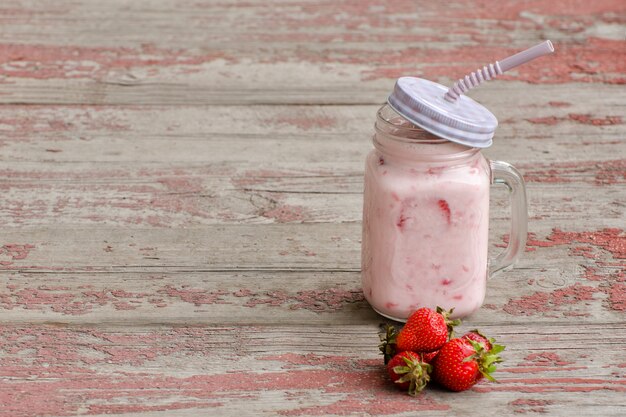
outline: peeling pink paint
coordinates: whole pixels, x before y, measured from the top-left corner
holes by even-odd
[[[130,412],[218,407],[245,398],[254,405],[259,392],[306,392],[316,391],[329,396],[330,404],[311,407],[301,405],[299,396],[285,396],[285,414],[291,415],[331,413],[385,415],[414,410],[449,410],[449,406],[438,402],[427,393],[416,399],[398,393],[388,382],[378,359],[372,360],[355,357],[287,354],[264,359],[279,362],[279,369],[251,373],[226,371],[208,375],[199,373],[184,377],[175,377],[153,372],[133,372],[105,366],[109,364],[129,364],[135,366],[171,355],[190,354],[194,355],[215,354],[203,348],[211,329],[184,328],[138,334],[134,333],[103,333],[87,329],[62,329],[49,326],[38,326],[25,328],[0,326],[0,352],[5,354],[0,360],[2,375],[11,378],[0,378],[0,402],[7,405],[2,409],[13,417],[34,417],[41,414],[64,415],[76,414],[86,404],[92,406],[91,411],[104,414]],[[107,369],[104,373],[96,371],[93,366],[103,366]],[[29,358],[24,357],[21,352],[30,350]]]
[[[560,307],[593,300],[593,294],[599,291],[596,287],[587,286],[579,284],[575,284],[568,287],[563,288],[550,292],[536,292],[532,294],[518,298],[513,298],[504,305],[503,311],[513,315],[533,315],[541,312],[558,311]]]
[[[391,78],[421,71],[430,79],[442,76],[458,78],[470,68],[475,68],[491,60],[507,56],[518,51],[519,47],[508,46],[513,37],[511,33],[551,29],[567,35],[577,34],[594,25],[604,22],[622,23],[620,0],[609,0],[583,3],[576,1],[559,2],[557,7],[545,1],[523,2],[490,0],[479,4],[456,1],[444,8],[438,3],[417,5],[405,2],[387,2],[382,12],[377,3],[363,0],[348,0],[338,3],[299,4],[297,14],[291,5],[262,7],[245,3],[234,6],[250,9],[246,12],[256,18],[233,22],[236,27],[228,37],[229,41],[244,45],[254,42],[277,42],[298,46],[267,50],[253,55],[245,48],[236,55],[219,50],[160,48],[152,44],[129,48],[3,44],[0,48],[0,61],[5,62],[0,75],[29,78],[96,78],[111,72],[130,71],[139,67],[145,72],[157,73],[160,68],[175,68],[181,75],[201,71],[203,64],[221,60],[231,63],[241,62],[242,54],[254,64],[275,64],[281,62],[311,62],[328,72],[326,65],[341,63],[367,67],[361,74],[363,79]],[[506,77],[533,82],[591,82],[624,83],[625,63],[618,59],[624,47],[624,41],[593,37],[584,38],[564,35],[557,46],[557,57],[547,66],[543,61],[533,62],[518,68]],[[365,45],[375,44],[428,45],[434,43],[456,44],[466,42],[453,48],[409,48],[399,51],[388,48],[373,50]],[[466,24],[462,27],[448,28],[448,34],[440,34],[442,19],[431,17],[445,14],[448,19],[462,19]],[[483,35],[485,18],[493,20],[498,37]],[[425,29],[424,33],[412,33],[416,24]],[[355,45],[350,48],[332,48],[337,44]],[[476,45],[481,45],[481,57],[476,54]],[[411,17],[415,12],[420,18],[416,21]],[[434,55],[440,65],[432,65]],[[390,27],[408,29],[389,31]],[[220,71],[227,76],[231,71]]]
[[[616,259],[626,259],[626,234],[622,229],[616,228],[606,228],[598,231],[582,232],[566,232],[555,227],[545,241],[537,239],[533,234],[529,234],[527,246],[534,247],[550,247],[560,245],[569,245],[573,243],[583,243],[599,247],[609,252]],[[580,249],[574,249],[575,253],[580,254]]]
[[[543,117],[529,118],[525,120],[533,124],[555,125],[561,120],[563,120],[563,119],[555,117],[556,116],[546,116],[548,117]]]
[[[546,372],[556,371],[557,372],[574,371],[578,371],[588,369],[588,367],[584,366],[557,367],[546,367],[542,366],[528,367],[523,367],[519,366],[517,367],[511,367],[502,369],[498,369],[498,373],[509,373],[518,374],[522,373],[527,374],[534,374],[538,373],[543,375]]]
[[[415,43],[442,42],[449,39],[432,30],[424,34],[416,35],[407,30],[384,30],[390,28],[412,29],[416,23],[414,15],[419,16],[418,24],[422,27],[433,29],[441,29],[441,20],[429,17],[434,15],[443,14],[448,18],[465,19],[466,24],[462,27],[448,27],[449,34],[468,37],[474,41],[493,42],[493,36],[480,36],[484,29],[481,23],[486,19],[493,19],[498,27],[504,28],[506,32],[523,29],[537,30],[537,24],[522,13],[527,11],[540,16],[562,16],[570,20],[578,21],[592,15],[600,19],[609,19],[612,13],[622,8],[618,0],[608,0],[584,3],[573,0],[559,2],[558,6],[544,1],[537,1],[520,3],[512,0],[504,1],[490,0],[478,3],[465,0],[453,1],[449,4],[431,3],[417,4],[410,2],[390,2],[385,5],[384,11],[375,7],[380,4],[370,0],[347,0],[340,2],[322,2],[298,4],[299,13],[294,14],[290,8],[273,7],[268,10],[254,9],[263,18],[262,22],[280,30],[261,34],[270,37],[265,39],[298,42],[321,42],[326,43],[342,41],[355,43],[368,42],[408,42]],[[250,8],[253,3],[242,3],[240,7]],[[333,29],[330,35],[321,29]],[[371,28],[367,31],[357,29]]]
[[[384,11],[378,10],[379,4],[362,0],[347,0],[340,3],[324,4],[300,5],[297,16],[288,8],[274,7],[270,10],[255,10],[261,21],[280,29],[271,34],[255,34],[254,41],[264,40],[268,42],[303,42],[318,45],[316,49],[298,48],[295,53],[291,50],[277,51],[262,60],[273,63],[298,61],[320,65],[339,64],[366,67],[361,72],[362,80],[391,79],[408,74],[417,74],[429,80],[444,76],[454,79],[464,75],[469,69],[479,67],[490,61],[519,51],[520,47],[506,47],[509,33],[549,28],[569,34],[612,19],[620,23],[624,20],[611,15],[622,9],[617,0],[582,3],[576,1],[560,2],[558,8],[544,1],[522,2],[490,0],[479,4],[456,1],[444,6],[437,3],[418,5],[405,2],[389,2],[384,5]],[[531,62],[506,75],[505,79],[517,79],[535,83],[593,82],[624,83],[625,63],[615,58],[621,54],[625,44],[623,40],[613,40],[596,37],[564,36],[557,45],[557,57],[547,66],[544,61]],[[443,14],[452,19],[462,19],[466,24],[461,28],[448,28],[446,35],[441,35],[441,19],[428,17]],[[484,19],[492,19],[499,32],[498,43],[494,43],[494,36],[482,36]],[[451,37],[466,39],[465,44],[446,48],[431,49],[427,46],[434,43],[454,44]],[[362,45],[384,44],[417,45],[423,47],[383,48],[377,51]],[[411,31],[416,26],[426,29],[425,34],[416,34]],[[333,46],[341,42],[352,46],[339,49]],[[543,26],[537,23],[536,18],[544,20]],[[480,56],[475,53],[480,44]],[[420,16],[416,23],[413,14]],[[250,35],[241,41],[250,40]],[[392,27],[397,30],[384,30]]]
[[[347,304],[364,303],[364,298],[361,289],[347,290],[332,288],[329,289],[299,291],[295,295],[287,293],[283,291],[270,291],[263,293],[256,293],[243,305],[247,307],[255,307],[259,305],[278,306],[283,306],[287,307],[291,310],[304,309],[315,312],[323,312],[336,311],[341,309]]]
[[[563,183],[578,182],[599,185],[605,185],[626,184],[626,159],[619,160],[597,161],[583,161],[543,164],[519,164],[524,173],[524,177],[527,182],[554,183]]]
[[[551,400],[533,399],[521,398],[516,400],[509,402],[509,404],[512,408],[514,413],[539,413],[543,414],[547,413],[546,407],[555,403],[555,401]]]
[[[142,212],[149,208],[165,215],[150,215],[137,219],[139,223],[145,222],[153,226],[161,226],[166,225],[171,222],[167,215],[170,213],[182,213],[193,217],[204,218],[210,217],[209,213],[201,205],[199,200],[194,196],[204,190],[201,178],[197,177],[177,177],[175,178],[158,178],[156,181],[166,187],[164,192],[152,192],[146,195],[140,193],[126,197],[120,201],[107,203],[112,207],[130,209],[134,211]]]
[[[147,412],[181,410],[193,408],[199,409],[206,408],[210,408],[208,409],[225,406],[223,402],[205,402],[199,401],[192,404],[188,402],[173,402],[163,405],[146,405],[124,404],[114,405],[116,404],[89,405],[85,407],[89,410],[88,415],[115,414],[121,414]]]
[[[384,396],[374,392],[369,394],[350,395],[348,399],[339,400],[329,405],[314,406],[298,408],[293,410],[283,411],[279,412],[280,415],[289,416],[294,416],[311,415],[315,416],[322,415],[350,415],[354,414],[361,415],[365,412],[369,415],[374,416],[394,415],[398,413],[432,411],[449,411],[451,407],[445,404],[438,403],[424,392],[420,396],[413,398],[407,398],[407,396],[398,396],[392,401],[383,401]]]
[[[612,125],[616,125],[623,124],[622,116],[606,116],[602,118],[595,118],[589,115],[579,114],[569,114],[568,117],[569,119],[577,122],[583,124],[587,124],[597,126]]]
[[[100,132],[104,131],[115,132],[130,131],[130,126],[128,122],[119,118],[118,114],[96,106],[67,106],[35,105],[31,106],[9,105],[5,111],[5,115],[0,118],[0,126],[4,140],[18,141],[33,141],[45,135],[46,140],[76,140],[75,136],[69,133],[84,132]],[[49,152],[60,152],[60,149],[50,149]]]
[[[19,260],[23,260],[27,258],[31,250],[35,248],[35,246],[30,244],[16,244],[6,244],[0,247],[0,256],[4,256],[9,257],[12,261]]]
[[[238,297],[249,297],[253,295],[254,294],[251,290],[243,288],[232,293],[233,296]]]
[[[299,222],[306,220],[309,216],[307,211],[305,207],[301,206],[291,205],[285,204],[281,204],[271,210],[267,210],[262,213],[263,217],[271,218],[275,220],[280,223]]]
[[[121,301],[116,301],[118,302],[113,302],[113,305],[115,309],[119,311],[122,310],[134,310],[138,308],[138,306],[130,304],[129,302]]]
[[[141,169],[101,169],[89,168],[77,170],[47,171],[32,170],[20,171],[10,169],[0,170],[0,174],[6,181],[0,184],[0,188],[17,192],[16,197],[6,196],[0,202],[0,211],[7,213],[3,218],[2,224],[11,226],[33,224],[41,225],[42,219],[59,219],[63,222],[97,223],[108,222],[124,226],[130,224],[142,224],[159,227],[167,226],[192,225],[223,217],[222,199],[212,195],[201,195],[206,191],[202,178],[214,174],[217,168],[208,166],[185,170],[179,168]],[[42,199],[23,198],[25,192],[53,196]],[[220,175],[229,175],[231,170],[223,167]],[[138,184],[126,183],[129,177]]]
[[[576,246],[570,248],[570,252],[572,255],[576,255],[584,257],[590,259],[595,259],[594,253],[594,249],[592,247],[586,246]]]
[[[343,50],[341,54],[328,52],[318,56],[299,54],[300,58],[309,61],[328,61],[330,56],[336,62],[367,65],[372,69],[362,70],[362,81],[369,81],[383,79],[393,79],[403,75],[415,73],[417,67],[421,69],[421,77],[435,80],[443,76],[455,79],[467,73],[468,69],[480,67],[495,57],[504,57],[517,53],[518,49],[498,47],[482,44],[481,51],[482,61],[476,54],[474,49],[463,46],[447,50],[410,47],[403,50],[390,51],[384,50],[377,54],[371,51],[357,50]],[[568,43],[559,43],[558,48],[558,59],[553,60],[547,67],[542,60],[530,62],[515,69],[513,73],[504,75],[501,79],[522,81],[535,83],[599,82],[617,84],[626,84],[626,62],[614,59],[621,54],[626,44],[624,40],[613,40],[589,37],[582,44]],[[432,56],[436,56],[436,64],[432,62]],[[422,63],[431,63],[425,67]],[[464,13],[463,19],[468,19]]]
[[[603,382],[605,384],[589,385],[565,385],[558,383],[551,385],[546,384],[541,386],[531,386],[518,384],[510,385],[483,384],[483,385],[473,387],[472,390],[479,393],[502,392],[536,393],[588,393],[600,391],[626,392],[626,387],[622,387],[613,385],[608,380]]]
[[[622,283],[614,283],[607,289],[609,306],[613,310],[622,312],[626,311],[626,284]]]
[[[6,178],[24,180],[42,180],[46,179],[69,180],[104,179],[102,178],[121,179],[128,178],[129,176],[141,178],[165,176],[169,176],[173,175],[173,169],[159,169],[149,170],[144,168],[132,171],[125,169],[112,169],[110,168],[86,170],[77,172],[72,170],[50,172],[41,170],[19,170],[7,168],[0,170],[0,175]],[[199,170],[198,174],[210,174],[210,171]],[[183,173],[179,173],[179,175],[184,175],[188,172]]]
[[[570,256],[576,256],[592,262],[592,265],[585,264],[581,265],[584,271],[582,275],[591,285],[576,284],[549,292],[540,291],[517,298],[510,299],[502,308],[505,312],[515,315],[533,315],[541,313],[549,313],[556,317],[560,314],[565,317],[584,317],[589,316],[589,311],[577,311],[562,307],[575,307],[580,304],[592,302],[601,294],[606,294],[606,298],[602,300],[602,306],[617,313],[626,310],[626,288],[623,284],[626,280],[624,264],[622,260],[626,258],[626,235],[622,229],[605,229],[597,231],[575,232],[565,232],[555,228],[545,240],[539,239],[533,234],[529,234],[527,244],[530,249],[551,247],[563,245],[568,246]],[[607,262],[603,259],[608,255],[618,262]]]
[[[527,355],[524,359],[529,362],[522,363],[521,365],[526,366],[564,366],[574,364],[574,362],[565,360],[557,353],[549,351],[542,352],[537,352]]]
[[[102,291],[85,290],[81,291],[66,286],[30,288],[28,287],[20,288],[16,286],[7,287],[7,292],[0,292],[0,308],[7,310],[18,308],[29,310],[49,311],[66,315],[82,315],[90,313],[96,308],[111,305],[117,310],[134,310],[140,306],[148,293],[132,293],[120,290]]]
[[[465,16],[473,18],[486,18],[510,20],[516,21],[521,18],[521,12],[529,12],[542,15],[562,15],[570,18],[579,17],[584,17],[588,15],[601,15],[605,13],[610,13],[623,8],[623,4],[618,0],[606,0],[594,2],[583,2],[576,0],[563,0],[557,3],[546,1],[519,2],[514,0],[499,1],[497,0],[487,0],[478,3],[476,8],[468,9],[463,11]],[[465,4],[467,2],[463,1],[461,3]]]
[[[589,115],[581,114],[570,114],[566,117],[560,117],[552,116],[532,118],[525,119],[531,123],[536,124],[555,125],[563,121],[574,121],[578,123],[596,126],[615,125],[623,124],[622,116],[607,116],[600,118]]]
[[[614,140],[592,140],[594,141],[584,140],[579,143],[584,146],[588,146],[609,145],[617,145],[622,143],[622,139],[618,139]]]
[[[198,177],[180,177],[160,178],[156,181],[165,186],[167,190],[171,192],[182,193],[191,193],[189,194],[198,193],[204,191],[204,187],[202,185],[202,178]]]
[[[283,362],[283,368],[286,369],[296,367],[293,365],[303,365],[312,366],[329,365],[345,367],[349,367],[352,359],[348,357],[335,355],[322,355],[310,353],[306,354],[298,354],[288,353],[287,354],[264,356],[257,359],[261,360]]]
[[[552,101],[548,102],[548,104],[553,107],[570,107],[572,104],[568,102],[555,101]]]
[[[346,290],[334,288],[314,290],[304,290],[293,293],[281,291],[253,291],[247,288],[242,288],[231,292],[224,290],[208,290],[200,288],[177,287],[169,285],[156,289],[151,292],[131,292],[117,289],[106,289],[100,290],[75,288],[66,286],[30,288],[13,285],[7,285],[5,290],[0,290],[0,309],[10,310],[17,309],[48,311],[65,315],[84,315],[109,306],[119,311],[153,308],[162,308],[182,302],[200,306],[219,304],[230,304],[253,308],[260,305],[283,308],[291,311],[302,309],[318,313],[337,311],[350,304],[363,304],[364,300],[361,289]]]
[[[4,244],[0,249],[0,270],[8,270],[23,269],[34,268],[24,265],[20,262],[16,263],[15,261],[20,261],[26,259],[35,246],[30,244]]]
[[[525,378],[499,378],[500,384],[483,384],[475,386],[472,390],[478,392],[484,393],[493,392],[512,392],[535,393],[564,392],[590,392],[604,390],[618,392],[626,392],[626,382],[620,379],[592,377],[554,377],[542,375],[535,378],[523,377]]]
[[[626,160],[622,160],[620,161],[609,161],[605,163],[598,165],[598,170],[595,176],[595,185],[607,185],[622,184],[626,183]]]
[[[1,305],[6,309],[11,309],[18,306],[24,309],[31,310],[41,310],[45,308],[49,308],[54,312],[73,315],[80,314],[84,314],[90,311],[92,306],[84,302],[74,301],[74,294],[70,292],[65,292],[45,291],[34,289],[23,289],[15,292],[13,296],[9,298],[8,305]],[[15,300],[12,304],[11,300]]]
[[[178,298],[182,301],[198,306],[210,304],[222,304],[227,302],[222,298],[229,293],[222,290],[208,291],[200,289],[188,289],[183,287],[177,288],[168,285],[157,291],[158,294],[167,296],[173,298]]]
[[[132,68],[154,68],[195,66],[218,60],[225,60],[234,63],[234,58],[221,51],[204,52],[179,49],[163,49],[147,44],[138,49],[125,47],[111,48],[97,47],[12,44],[0,44],[0,76],[16,78],[45,79],[59,78],[63,79],[76,78],[100,78],[112,71],[132,71]]]
[[[34,417],[42,414],[65,415],[76,414],[85,403],[94,406],[98,414],[217,407],[245,398],[257,407],[258,392],[279,392],[284,395],[282,415],[360,415],[364,413],[379,416],[420,411],[447,411],[451,406],[438,402],[428,390],[416,399],[397,391],[388,380],[379,358],[362,358],[352,355],[331,355],[286,353],[259,357],[255,359],[273,363],[270,369],[248,373],[226,371],[232,362],[228,361],[222,373],[198,373],[183,377],[175,377],[153,371],[155,364],[167,363],[169,357],[217,355],[211,348],[212,327],[175,327],[146,332],[103,332],[92,328],[45,326],[0,326],[0,377],[0,402],[10,405],[3,409],[14,417]],[[504,391],[536,393],[553,392],[590,392],[598,390],[626,392],[626,382],[609,378],[563,377],[509,378],[505,375],[499,378],[501,384],[479,384],[471,390],[478,392]],[[531,353],[521,365],[533,365],[546,371],[569,371],[571,362],[552,351]],[[329,400],[327,405],[302,405],[301,400],[311,393],[316,391]],[[517,407],[535,407],[539,404],[519,398],[511,403]],[[237,357],[237,351],[222,352],[232,360]],[[127,366],[143,367],[133,372]],[[225,335],[230,329],[222,329]],[[114,365],[125,365],[122,369]]]

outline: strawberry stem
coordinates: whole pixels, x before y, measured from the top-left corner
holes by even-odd
[[[387,364],[396,353],[396,339],[398,334],[397,330],[394,326],[389,324],[385,324],[383,331],[379,333],[379,337],[381,342],[378,347],[383,355],[384,359],[384,364]]]
[[[451,319],[450,315],[451,316],[455,308],[453,308],[447,311],[441,307],[437,306],[435,311],[443,316],[448,330],[448,340],[451,340],[454,336],[454,327],[461,324],[461,319]]]
[[[399,383],[410,382],[408,393],[412,396],[415,396],[423,390],[430,380],[430,374],[432,370],[432,366],[419,360],[413,360],[409,358],[403,357],[403,359],[407,366],[397,366],[392,369],[397,375],[404,375],[394,382]]]
[[[479,371],[486,379],[493,382],[497,382],[495,378],[491,374],[497,370],[496,364],[501,362],[504,360],[498,354],[505,350],[505,346],[496,344],[490,341],[492,343],[492,347],[488,352],[481,343],[468,339],[468,341],[476,352],[463,360],[464,362],[474,360],[478,363]]]

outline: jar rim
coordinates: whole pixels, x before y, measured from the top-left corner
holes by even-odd
[[[447,143],[451,141],[441,138],[427,131],[422,128],[411,123],[410,125],[403,125],[395,124],[383,115],[383,111],[389,111],[396,115],[402,120],[406,120],[385,102],[376,112],[377,120],[381,122],[390,129],[394,129],[398,134],[388,131],[382,130],[379,126],[375,125],[376,130],[391,137],[391,138],[405,142],[417,142],[425,144],[438,144]],[[402,135],[401,132],[409,133],[406,135]],[[424,137],[409,137],[419,135]]]
[[[391,107],[386,103],[377,110],[377,121],[375,128],[377,135],[374,136],[374,146],[381,151],[384,146],[376,136],[381,135],[380,139],[385,139],[410,145],[439,145],[441,146],[452,145],[463,148],[450,152],[445,152],[441,154],[429,154],[425,159],[431,160],[448,161],[466,158],[479,152],[480,148],[473,147],[452,142],[446,139],[437,136],[412,123],[407,125],[396,124],[389,120],[390,118],[382,113],[386,111],[397,116],[399,120],[407,121]]]

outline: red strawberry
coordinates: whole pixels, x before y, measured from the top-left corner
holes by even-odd
[[[433,363],[434,370],[432,376],[434,380],[443,386],[453,391],[463,391],[469,389],[479,381],[483,376],[491,381],[496,381],[490,374],[496,370],[496,364],[503,360],[497,355],[504,350],[504,346],[493,344],[491,350],[487,351],[481,344],[470,339],[462,338],[457,338],[451,340],[444,345],[439,352]]]
[[[392,357],[396,354],[396,345],[397,329],[393,326],[385,323],[384,330],[378,334],[381,342],[378,347],[384,357],[384,363],[387,364]]]
[[[493,339],[490,339],[483,335],[479,330],[475,329],[474,329],[462,336],[464,338],[470,340],[472,340],[481,344],[482,344],[485,349],[485,350],[490,351],[492,347],[492,343]]]
[[[391,379],[400,389],[407,390],[409,394],[414,396],[425,388],[430,379],[430,372],[433,370],[431,365],[422,361],[418,353],[407,351],[396,354],[388,363],[386,368]]]
[[[397,351],[431,352],[440,349],[452,333],[452,328],[456,325],[460,323],[460,320],[452,320],[448,318],[452,311],[447,312],[437,306],[437,312],[427,308],[421,308],[415,311],[408,319],[405,325],[399,333],[396,339]]]
[[[422,362],[424,362],[430,364],[431,364],[439,352],[438,350],[436,351],[424,353],[420,353],[421,359],[422,357]]]

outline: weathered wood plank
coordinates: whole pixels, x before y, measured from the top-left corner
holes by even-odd
[[[244,224],[358,222],[361,218],[362,196],[362,176],[358,174],[324,176],[284,169],[279,172],[291,172],[294,177],[258,177],[254,185],[220,189],[211,188],[217,181],[227,184],[234,180],[230,177],[209,179],[200,176],[201,167],[191,175],[187,166],[185,175],[162,175],[176,170],[158,170],[161,175],[141,180],[122,178],[76,181],[33,180],[11,181],[0,185],[5,190],[0,205],[0,223],[5,227],[44,227],[52,222],[72,226],[100,226],[106,224],[116,227],[123,226],[134,228],[157,227],[195,227],[207,225]],[[567,229],[577,228],[583,221],[588,229],[624,226],[623,182],[598,188],[598,194],[589,193],[589,185],[554,182],[548,184],[530,183],[528,188],[531,220],[530,231],[539,232],[557,226]],[[494,235],[498,240],[507,230],[508,206],[504,189],[494,188],[492,194]],[[603,174],[620,175],[615,169],[595,171],[591,165],[578,171],[588,173],[580,181],[588,182]],[[543,176],[546,170],[568,174],[572,169],[560,170],[545,167],[539,180],[552,181],[553,177]],[[131,174],[138,171],[128,170]]]
[[[190,162],[247,161],[256,163],[277,161],[361,163],[363,154],[368,150],[378,105],[362,106],[141,106],[5,106],[0,121],[0,137],[3,147],[2,162],[44,161],[73,162]],[[494,155],[522,156],[545,162],[568,162],[584,156],[597,159],[608,158],[612,150],[623,145],[625,102],[612,85],[585,85],[573,92],[560,87],[540,85],[532,86],[510,82],[506,91],[488,89],[475,93],[501,119],[494,147],[487,151]],[[377,96],[375,103],[384,102],[387,91]],[[268,151],[259,155],[256,145]],[[582,149],[581,154],[572,151]]]
[[[221,225],[191,228],[162,229],[158,228],[139,229],[50,226],[43,228],[7,228],[3,230],[4,239],[8,242],[3,248],[3,270],[17,270],[27,272],[81,271],[118,271],[129,269],[159,272],[206,270],[210,271],[281,270],[316,270],[353,271],[360,266],[359,256],[361,225],[357,223],[333,224],[312,224],[236,225]],[[621,260],[625,254],[623,233],[616,228],[595,231],[550,229],[545,228],[532,236],[528,243],[529,257],[539,251],[564,253],[568,250],[582,259],[595,259],[595,253]],[[554,260],[563,260],[555,253]],[[493,245],[502,245],[501,241],[495,241]]]
[[[482,409],[482,415],[497,416],[515,413],[583,414],[590,413],[606,416],[622,416],[626,411],[623,371],[626,337],[623,326],[601,325],[580,327],[575,325],[531,326],[488,325],[483,329],[508,346],[498,376],[500,384],[481,383],[466,393],[454,394],[430,387],[417,400],[395,390],[387,380],[377,349],[377,324],[358,326],[262,326],[124,327],[0,326],[0,399],[4,404],[3,411],[15,417],[34,417],[42,414],[65,415],[152,415],[191,416],[203,411],[216,415],[233,415],[244,412],[267,413],[274,415],[397,415],[411,412],[429,416],[462,415],[469,409]]]
[[[557,60],[532,63],[517,70],[505,78],[540,83],[582,82],[624,84],[624,62],[614,58],[623,52],[623,5],[620,1],[573,2],[557,8],[544,1],[526,5],[512,0],[475,3],[467,0],[444,3],[420,2],[414,3],[357,1],[223,2],[207,1],[181,4],[174,0],[126,2],[122,0],[108,1],[103,6],[65,0],[52,3],[43,1],[6,1],[4,18],[0,27],[0,75],[3,103],[137,103],[141,104],[236,103],[378,103],[398,75],[414,74],[446,82],[549,36],[557,46]]]
[[[524,45],[525,36],[536,35],[543,28],[550,30],[550,35],[568,35],[571,41],[581,42],[595,36],[617,40],[622,40],[619,25],[623,18],[618,14],[626,8],[621,2],[608,0],[585,4],[573,0],[557,5],[540,1],[523,4],[510,0],[499,2],[492,0],[466,7],[469,1],[452,1],[449,6],[427,2],[412,2],[391,1],[383,5],[369,1],[350,1],[298,0],[294,1],[268,0],[234,1],[226,2],[203,0],[192,3],[181,3],[174,0],[137,0],[130,5],[123,0],[111,0],[105,4],[94,4],[90,2],[61,0],[54,4],[41,0],[6,0],[3,5],[3,33],[9,42],[26,42],[52,45],[68,43],[68,34],[79,45],[113,47],[127,43],[138,47],[144,46],[147,53],[151,51],[149,43],[180,49],[182,40],[190,47],[203,47],[219,43],[242,49],[250,49],[261,44],[308,44],[349,49],[351,45],[375,42],[383,44],[411,45],[424,39],[444,52],[454,48],[448,43],[481,42],[489,46],[501,46],[503,39],[510,45]],[[440,30],[442,24],[454,26],[456,30]],[[591,25],[583,30],[573,30],[584,23]],[[563,26],[564,19],[570,19],[571,27]],[[500,32],[508,35],[501,40],[496,37]],[[561,21],[544,21],[554,16]],[[459,58],[473,59],[466,54]],[[259,50],[260,56],[267,51]]]
[[[142,107],[8,106],[0,121],[0,139],[4,146],[0,157],[1,223],[5,226],[45,225],[52,219],[57,223],[156,226],[190,226],[235,223],[360,221],[363,161],[369,149],[376,106],[326,106]],[[619,191],[624,182],[626,141],[620,112],[625,106],[614,94],[607,104],[602,96],[585,101],[582,95],[568,107],[565,102],[535,103],[519,90],[510,100],[516,107],[493,96],[496,107],[508,106],[510,115],[502,124],[495,145],[484,153],[491,158],[507,160],[518,166],[529,182],[530,209],[534,220],[561,221],[588,219],[596,228],[620,226],[624,213]],[[588,186],[596,186],[606,205],[598,206],[598,194],[588,192]],[[501,219],[503,206],[496,206],[495,217]],[[534,94],[541,95],[541,87],[533,87]]]
[[[4,229],[4,238],[13,243],[0,247],[0,308],[5,322],[159,322],[178,323],[191,321],[201,323],[359,323],[371,321],[374,315],[360,293],[360,224],[307,224],[218,226],[180,229],[142,229],[86,228]],[[618,228],[589,231],[557,229],[531,236],[526,253],[516,269],[490,280],[486,304],[472,319],[479,323],[560,322],[564,319],[574,319],[579,323],[622,322],[625,307],[624,265],[626,234]]]

